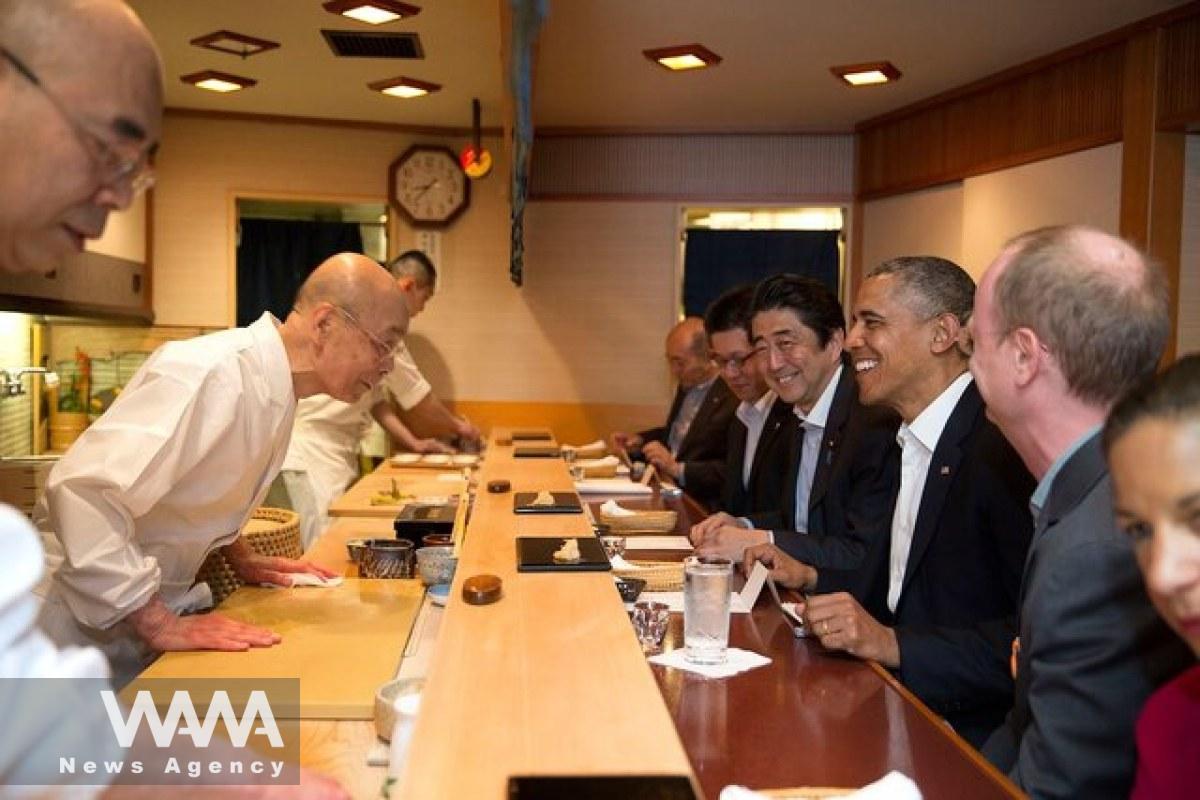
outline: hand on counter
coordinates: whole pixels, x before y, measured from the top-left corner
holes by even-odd
[[[680,481],[683,465],[677,461],[669,449],[660,442],[654,441],[646,444],[643,449],[643,453],[646,459],[655,466],[659,473],[670,477],[676,481]]]
[[[463,416],[456,416],[455,432],[459,439],[475,443],[476,445],[482,440],[482,435],[480,431],[470,420]]]
[[[737,518],[725,512],[715,512],[694,525],[689,532],[689,539],[694,546],[699,544],[707,534],[725,526],[736,526],[740,524]]]
[[[742,561],[747,548],[766,543],[770,540],[767,531],[746,529],[736,524],[719,526],[691,539],[698,555],[717,556],[727,558],[735,562]]]
[[[818,575],[816,569],[792,557],[772,543],[760,543],[747,548],[742,556],[744,571],[748,576],[757,561],[770,569],[769,578],[779,585],[798,591],[807,592],[815,589]]]
[[[240,538],[233,543],[221,549],[239,579],[248,584],[272,584],[286,587],[291,585],[290,573],[308,573],[323,578],[337,577],[337,573],[320,566],[301,560],[259,555]]]
[[[147,604],[127,617],[136,634],[152,648],[157,651],[213,650],[240,651],[255,647],[269,647],[282,641],[280,636],[266,629],[240,622],[216,613],[184,617],[176,616],[156,594]]]
[[[454,448],[435,438],[425,438],[416,440],[412,449],[415,452],[423,454],[452,454],[456,452]]]
[[[818,595],[808,598],[803,616],[809,629],[819,637],[823,646],[829,649],[845,651],[860,658],[878,661],[885,666],[895,668],[900,667],[900,656],[897,639],[894,630],[879,623],[849,593],[839,592],[826,595]]]

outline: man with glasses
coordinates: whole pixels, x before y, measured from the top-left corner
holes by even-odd
[[[391,398],[426,431],[436,436],[457,437],[469,442],[478,440],[479,432],[466,420],[451,413],[435,395],[402,341],[394,351],[394,367],[373,391],[350,404],[323,394],[299,402],[290,447],[278,480],[272,490],[269,503],[293,509],[301,515],[302,540],[307,549],[329,525],[328,507],[358,476],[357,454],[359,443],[368,430],[372,418],[406,450],[423,453],[448,453],[454,450],[436,438],[418,438],[396,412]],[[435,291],[436,271],[426,255],[419,251],[407,251],[387,265],[404,298],[410,319],[421,313]]]
[[[160,651],[202,649],[235,650],[271,646],[280,640],[276,634],[214,613],[181,617],[180,612],[204,605],[204,590],[192,584],[208,552],[219,546],[243,582],[291,585],[294,572],[330,577],[332,573],[301,561],[258,556],[238,538],[238,531],[265,496],[284,459],[298,399],[323,393],[348,403],[371,391],[392,367],[392,353],[407,328],[408,316],[402,295],[386,269],[358,254],[339,254],[320,265],[300,287],[293,311],[282,324],[267,314],[249,326],[162,346],[141,368],[107,412],[90,426],[52,471],[34,519],[45,533],[50,576],[38,590],[46,599],[39,618],[44,631],[58,643],[95,645],[109,656],[118,685],[130,680]]]
[[[161,68],[154,42],[133,13],[122,2],[89,2],[0,0],[0,182],[0,258],[9,272],[50,272],[82,251],[86,240],[100,237],[110,211],[127,208],[137,194],[153,182],[149,161],[158,141],[161,124]]]
[[[861,566],[872,545],[886,535],[886,521],[895,483],[888,465],[898,421],[892,411],[862,406],[844,348],[844,316],[840,302],[826,286],[810,278],[784,274],[766,279],[755,291],[750,314],[758,367],[797,423],[793,428],[779,501],[772,509],[752,513],[738,520],[727,514],[714,515],[695,526],[690,536],[701,551],[740,559],[746,547],[770,541],[815,571],[811,590],[825,592],[842,590],[864,596]]]
[[[787,471],[789,444],[795,436],[795,420],[790,404],[777,398],[775,392],[769,389],[760,370],[749,336],[750,313],[754,292],[754,286],[741,286],[728,291],[712,303],[706,311],[705,324],[711,357],[722,379],[740,402],[735,412],[737,419],[729,428],[725,482],[721,505],[723,511],[734,516],[743,516],[751,513],[778,512]]]
[[[616,432],[609,439],[614,450],[640,451],[663,477],[673,480],[698,502],[711,508],[719,502],[724,488],[727,435],[738,402],[725,383],[718,379],[716,367],[710,360],[703,319],[689,316],[673,327],[666,339],[665,350],[669,368],[678,385],[665,425],[635,434]]]

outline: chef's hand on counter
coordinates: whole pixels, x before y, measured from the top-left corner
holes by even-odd
[[[464,416],[457,416],[454,428],[456,436],[460,439],[478,444],[482,440],[482,435],[479,429],[468,419]]]
[[[264,556],[257,553],[240,537],[233,543],[222,548],[222,552],[239,578],[244,582],[250,584],[272,584],[286,587],[291,585],[290,573],[308,573],[323,578],[336,577],[337,573],[306,561],[281,557]]]
[[[159,596],[155,595],[146,605],[126,617],[137,635],[155,651],[214,650],[240,651],[255,647],[269,647],[282,641],[280,636],[266,629],[240,622],[216,613],[180,617],[168,608]]]
[[[412,451],[424,454],[452,454],[456,452],[454,448],[435,438],[425,438],[423,439],[416,439]]]

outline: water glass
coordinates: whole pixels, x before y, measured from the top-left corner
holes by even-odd
[[[585,468],[581,465],[572,463],[569,468],[573,480],[577,482],[585,479]]]
[[[636,635],[644,650],[657,650],[660,646],[668,627],[670,614],[669,606],[664,603],[649,601],[641,601],[634,604],[631,615]]]
[[[684,639],[686,660],[698,664],[720,664],[725,662],[728,643],[733,566],[729,559],[713,557],[691,556],[684,560]]]
[[[624,536],[608,535],[601,535],[599,538],[606,555],[610,560],[617,556],[622,556],[625,551],[626,545],[626,540]]]

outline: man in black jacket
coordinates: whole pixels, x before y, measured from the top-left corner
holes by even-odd
[[[729,430],[724,488],[720,508],[736,517],[755,513],[778,513],[786,477],[790,443],[795,436],[796,420],[790,403],[779,399],[768,387],[763,377],[751,343],[749,329],[754,286],[742,286],[730,290],[713,302],[706,311],[705,324],[711,357],[722,379],[740,402]]]
[[[819,569],[821,591],[846,590],[862,596],[860,566],[871,544],[887,534],[888,514],[895,491],[894,476],[887,466],[899,419],[888,409],[862,407],[843,349],[845,331],[843,309],[834,294],[817,281],[792,275],[777,275],[763,282],[756,291],[752,311],[752,327],[762,373],[796,420],[790,440],[780,496],[774,508],[751,512],[736,520],[732,514],[713,515],[693,528],[692,539],[702,551],[740,559],[746,546],[772,541],[794,557]]]
[[[866,276],[856,299],[853,325],[847,340],[862,402],[893,408],[902,419],[892,466],[899,478],[886,536],[870,549],[863,567],[867,594],[860,598],[844,592],[809,597],[804,613],[810,629],[827,648],[874,660],[896,671],[900,679],[935,711],[944,715],[965,739],[978,746],[1011,707],[1013,684],[1008,665],[1023,563],[1033,529],[1028,506],[1034,481],[1016,453],[986,416],[984,404],[967,368],[970,347],[964,326],[973,311],[974,282],[959,266],[938,257],[913,257],[888,260]],[[749,549],[746,560],[757,558],[772,566],[777,580],[808,591],[818,588],[819,571],[767,546]]]
[[[710,360],[703,322],[699,317],[688,317],[673,327],[666,340],[666,356],[670,370],[678,385],[665,425],[635,434],[613,433],[611,440],[614,449],[641,450],[647,460],[664,476],[673,480],[700,503],[710,507],[718,503],[723,490],[728,429],[733,419],[738,400],[718,377],[716,368]]]

